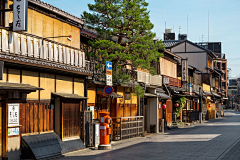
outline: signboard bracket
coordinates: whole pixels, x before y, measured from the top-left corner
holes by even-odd
[[[13,8],[9,9],[0,9],[0,12],[9,12],[13,11]]]

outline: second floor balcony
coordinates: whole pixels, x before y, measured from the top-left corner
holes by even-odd
[[[92,75],[93,71],[90,63],[85,60],[85,53],[79,49],[52,41],[48,40],[43,40],[43,38],[32,35],[28,35],[22,34],[15,32],[8,31],[2,28],[0,31],[0,59],[7,62],[33,66],[44,68],[48,68],[65,71],[70,71],[74,72],[78,74],[88,75]]]

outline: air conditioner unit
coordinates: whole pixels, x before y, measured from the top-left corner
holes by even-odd
[[[159,75],[158,77],[157,84],[158,86],[162,86],[162,76]]]
[[[138,71],[137,72],[137,82],[143,82],[143,74],[142,73],[144,72]]]
[[[150,73],[149,77],[149,81],[152,86],[152,77],[153,77]]]
[[[156,85],[156,77],[155,76],[151,76],[151,79],[150,84],[152,85]]]
[[[145,75],[146,79],[145,83],[148,84],[150,83],[149,79],[150,81],[150,74],[148,73],[146,73],[146,77]]]
[[[146,72],[142,72],[142,82],[146,83],[146,75],[147,73]]]

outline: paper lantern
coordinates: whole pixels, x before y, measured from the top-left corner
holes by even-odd
[[[179,103],[175,103],[175,106],[176,108],[179,107]]]
[[[162,107],[162,109],[166,109],[166,104],[163,104]]]

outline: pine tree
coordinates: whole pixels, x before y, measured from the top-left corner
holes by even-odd
[[[151,67],[151,63],[158,61],[159,57],[164,55],[158,51],[164,49],[163,41],[157,41],[154,45],[153,39],[156,35],[151,31],[154,26],[150,21],[149,16],[149,11],[147,11],[148,3],[143,0],[95,0],[95,4],[88,4],[89,9],[90,13],[85,11],[82,16],[86,23],[86,26],[94,29],[98,32],[99,36],[97,40],[89,42],[93,47],[99,50],[95,53],[91,53],[87,56],[95,57],[98,61],[98,68],[106,68],[105,65],[106,61],[113,61],[113,82],[118,83],[125,83],[132,79],[133,81],[133,72],[138,68],[144,70],[148,70],[152,74],[156,74],[155,68]],[[131,69],[131,73],[132,74],[128,75],[122,72],[122,68],[126,68],[127,67]]]

